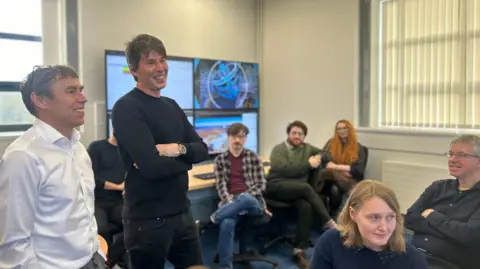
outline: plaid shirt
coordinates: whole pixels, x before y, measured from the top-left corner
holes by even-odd
[[[266,188],[266,182],[262,160],[257,154],[250,150],[244,148],[242,163],[243,176],[248,189],[247,192],[258,199],[262,207],[267,207],[264,199],[262,193]],[[216,187],[222,203],[233,200],[234,196],[228,192],[228,185],[230,178],[230,173],[231,163],[228,157],[229,151],[227,151],[215,157],[214,168],[216,179]]]

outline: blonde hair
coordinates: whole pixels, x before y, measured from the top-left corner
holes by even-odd
[[[349,248],[354,247],[363,247],[363,241],[357,225],[352,219],[350,215],[350,208],[357,210],[362,206],[365,201],[375,197],[379,198],[386,202],[389,207],[396,213],[396,227],[387,244],[388,250],[394,252],[406,252],[405,241],[403,235],[404,230],[403,223],[403,218],[400,211],[399,203],[394,192],[387,186],[385,184],[378,181],[370,180],[363,180],[355,186],[350,195],[338,218],[338,229],[344,239],[344,245]]]

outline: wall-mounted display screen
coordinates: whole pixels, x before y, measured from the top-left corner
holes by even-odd
[[[259,85],[258,78],[258,64],[227,61],[198,59],[194,59],[194,78],[195,108],[202,109],[247,109],[258,108]]]

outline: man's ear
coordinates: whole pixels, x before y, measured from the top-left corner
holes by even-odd
[[[128,65],[129,69],[131,74],[136,77],[137,75],[136,69],[135,71],[132,65]]]
[[[35,93],[33,93],[30,95],[30,99],[32,103],[36,108],[43,109],[43,110],[48,108],[48,98],[44,97],[45,96],[40,96]]]

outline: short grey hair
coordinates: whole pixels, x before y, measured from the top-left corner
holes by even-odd
[[[471,134],[465,134],[458,136],[451,141],[450,146],[457,143],[466,143],[470,144],[474,147],[475,155],[480,156],[480,136]]]
[[[29,73],[20,86],[20,90],[22,95],[22,99],[25,106],[30,113],[35,116],[36,114],[36,110],[31,100],[31,95],[34,93],[39,96],[44,96],[51,97],[51,88],[54,82],[66,78],[79,78],[78,73],[72,68],[68,66],[60,65],[53,65],[49,66],[38,66],[34,67],[33,71]]]

